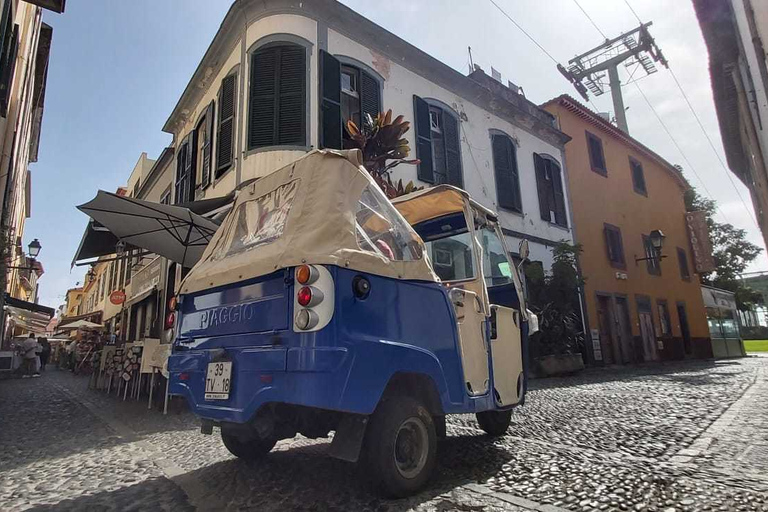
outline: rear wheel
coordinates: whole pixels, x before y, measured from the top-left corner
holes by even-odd
[[[436,432],[432,417],[421,403],[411,397],[396,397],[384,401],[377,408],[371,419],[366,438],[365,453],[366,464],[381,492],[388,497],[405,497],[418,491],[427,481],[433,472],[436,460]]]
[[[505,434],[511,422],[511,418],[512,410],[506,411],[488,411],[476,413],[476,418],[482,430],[492,436],[501,436]]]
[[[274,439],[263,439],[256,437],[245,439],[226,432],[222,431],[221,436],[224,444],[228,451],[237,457],[246,460],[256,460],[261,458],[271,451],[277,441]]]

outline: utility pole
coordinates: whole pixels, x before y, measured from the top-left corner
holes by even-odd
[[[588,91],[597,97],[605,93],[605,84],[603,80],[607,71],[613,103],[615,117],[619,128],[628,134],[628,127],[621,89],[618,67],[623,64],[627,68],[635,66],[642,67],[647,75],[657,72],[655,61],[668,68],[667,62],[648,30],[652,23],[648,21],[637,28],[606,41],[600,45],[570,60],[567,69],[558,63],[557,68],[564,77],[570,81],[585,100],[589,100]]]

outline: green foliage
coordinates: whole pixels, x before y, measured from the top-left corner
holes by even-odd
[[[762,303],[762,296],[741,282],[740,276],[757,257],[763,249],[747,240],[747,232],[727,223],[719,223],[713,219],[717,208],[717,203],[713,200],[705,198],[698,194],[694,187],[686,192],[684,199],[687,211],[706,211],[707,224],[713,247],[713,256],[716,268],[713,272],[704,273],[699,276],[703,284],[731,291],[736,294],[737,309],[745,312],[755,305]]]
[[[577,259],[582,250],[581,245],[573,245],[561,240],[553,249],[554,262],[550,273],[545,273],[541,265],[530,264],[525,267],[525,273],[529,294],[529,307],[539,318],[539,332],[533,336],[531,344],[531,353],[533,357],[580,353],[584,343],[584,339],[578,292],[584,283],[577,273],[576,265]]]
[[[410,148],[407,140],[402,136],[410,129],[410,123],[401,115],[392,120],[392,111],[388,109],[387,113],[380,113],[374,118],[367,113],[361,127],[357,126],[351,119],[346,122],[346,129],[350,136],[354,147],[361,149],[363,156],[363,165],[390,199],[424,188],[415,186],[412,181],[404,186],[401,179],[396,183],[391,180],[390,170],[400,164],[418,164],[420,160],[409,160]]]

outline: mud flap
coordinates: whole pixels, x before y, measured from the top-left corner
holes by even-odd
[[[369,418],[368,416],[348,414],[343,418],[338,427],[333,438],[329,451],[330,456],[353,463],[358,461],[364,438],[366,428]]]

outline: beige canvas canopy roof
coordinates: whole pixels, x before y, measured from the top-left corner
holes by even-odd
[[[433,219],[446,215],[464,211],[465,201],[468,201],[471,206],[495,220],[497,217],[495,213],[484,206],[471,199],[466,191],[450,185],[438,185],[433,187],[414,192],[397,198],[392,201],[396,208],[412,226]]]
[[[316,150],[239,191],[233,207],[201,257],[182,283],[181,293],[192,293],[269,274],[277,270],[306,263],[336,265],[387,277],[416,280],[439,281],[432,268],[422,240],[392,205],[361,164],[360,151]]]

